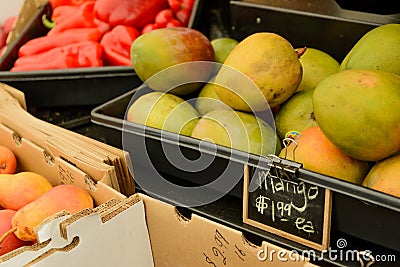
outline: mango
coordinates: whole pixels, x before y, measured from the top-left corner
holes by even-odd
[[[307,47],[304,53],[300,57],[300,62],[303,70],[302,77],[300,84],[297,89],[297,91],[311,90],[315,89],[316,85],[324,78],[330,75],[339,71],[340,65],[338,61],[329,54],[317,48]]]
[[[360,184],[369,170],[369,166],[367,162],[354,159],[345,154],[328,139],[321,130],[319,126],[314,126],[304,130],[298,136],[294,138],[294,142],[290,142],[287,146],[282,149],[279,155],[280,157],[295,161],[303,164],[303,168],[319,173],[357,184]]]
[[[302,75],[302,67],[297,53],[290,43],[284,38],[278,34],[266,32],[258,32],[247,37],[234,47],[215,77],[215,82],[221,86],[216,87],[215,90],[220,99],[235,110],[248,112],[261,111],[276,107],[288,99],[296,90],[301,81]],[[249,82],[241,76],[248,76]]]
[[[400,75],[400,24],[394,24],[392,23],[379,26],[369,31],[362,36],[351,49],[341,63],[340,70],[353,69],[385,70]]]
[[[36,173],[32,172],[20,172],[15,174],[0,174],[0,206],[6,209],[18,210],[27,204],[35,200],[53,187],[48,180],[44,177]]]
[[[12,226],[15,230],[14,234],[21,240],[26,241],[37,241],[35,229],[39,224],[47,218],[54,215],[59,212],[64,211],[74,214],[82,210],[89,208],[93,208],[93,200],[89,193],[77,186],[66,184],[61,185],[55,186],[36,200],[26,205],[15,213],[12,219]]]
[[[400,76],[390,72],[379,70],[345,70],[326,77],[318,84],[313,93],[313,103],[314,115],[317,123],[328,138],[333,143],[349,156],[363,161],[378,161],[390,156],[400,150],[400,125],[399,121],[400,115]]]
[[[9,234],[3,241],[0,246],[0,256],[5,254],[20,247],[28,245],[31,245],[31,242],[29,242],[23,241],[17,238],[14,234]],[[0,211],[0,236],[1,236],[6,233],[10,230],[12,229],[12,222],[11,224],[12,219],[16,212],[15,210],[5,209],[1,210]]]
[[[196,97],[195,107],[197,111],[198,111],[200,115],[203,115],[213,110],[218,109],[230,109],[230,107],[220,100],[218,96],[215,91],[215,87],[219,85],[217,85],[213,84],[211,79],[211,82],[207,83],[200,91],[197,98]]]
[[[306,90],[304,91],[298,91],[293,95],[285,102],[281,105],[275,116],[275,122],[277,131],[280,138],[283,139],[285,138],[287,133],[293,131],[297,132],[301,132],[308,128],[318,125],[314,116],[312,98],[313,94],[313,90]]]
[[[212,47],[213,46],[215,57],[215,61],[218,63],[223,64],[226,59],[229,55],[233,49],[239,42],[235,39],[228,37],[220,37],[215,39],[214,38],[211,42]]]
[[[382,192],[388,194],[398,197],[400,197],[400,155],[396,155],[385,159],[375,164],[368,173],[362,183],[363,186]]]
[[[170,93],[156,92],[150,92],[138,97],[128,109],[126,115],[126,120],[132,122],[180,134],[190,136],[191,133],[199,118],[199,114],[191,104],[180,97]]]
[[[194,29],[181,27],[175,28],[162,28],[150,31],[140,36],[132,43],[130,53],[133,68],[140,79],[148,84],[154,90],[173,93],[179,95],[185,95],[195,93],[201,88],[202,84],[197,81],[208,81],[213,74],[214,70],[214,64],[202,64],[202,62],[214,63],[215,57],[213,48],[209,39],[200,32]],[[197,64],[183,64],[186,63],[196,63]]]
[[[17,159],[13,151],[7,147],[5,146],[0,145],[0,174],[13,174],[16,172],[17,166]]]
[[[191,135],[194,138],[214,143],[218,145],[224,146],[254,154],[262,155],[277,154],[280,150],[280,142],[275,131],[264,121],[252,114],[239,111],[235,111],[231,109],[218,109],[209,112],[203,115],[195,126]]]

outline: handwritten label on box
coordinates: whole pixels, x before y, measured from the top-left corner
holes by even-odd
[[[219,266],[229,266],[233,262],[239,261],[244,263],[246,258],[246,252],[237,245],[228,240],[218,229],[216,229],[214,235],[215,244],[211,248],[211,252],[203,252],[204,259],[206,264],[216,267]],[[229,260],[227,255],[233,255],[229,252],[235,252],[235,259]]]

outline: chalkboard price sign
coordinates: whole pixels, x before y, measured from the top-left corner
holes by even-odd
[[[245,171],[243,197],[243,221],[248,224],[316,249],[322,250],[328,248],[329,242],[331,203],[331,197],[330,190],[319,187],[315,185],[304,182],[297,179],[296,169],[291,166],[274,162],[269,169],[245,166]],[[256,187],[249,190],[249,182],[256,183]]]

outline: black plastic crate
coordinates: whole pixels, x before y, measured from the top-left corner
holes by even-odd
[[[279,1],[275,0],[247,0],[245,1],[230,1],[230,33],[233,38],[240,40],[253,33],[263,31],[275,32],[288,40],[295,48],[304,47],[304,46],[317,48],[328,53],[340,62],[362,35],[377,26],[390,23],[400,23],[400,10],[396,2],[392,1],[356,1],[358,5],[351,1],[319,0],[310,0],[306,1],[300,0]],[[382,11],[383,14],[377,14],[371,13],[371,10]],[[356,6],[359,10],[353,10]],[[388,14],[389,10],[393,13]]]
[[[25,25],[20,30],[19,35],[7,46],[9,47],[0,58],[0,81],[18,89],[25,94],[27,105],[37,107],[50,107],[83,106],[98,105],[116,97],[140,85],[142,82],[136,74],[132,66],[110,66],[87,68],[81,68],[16,72],[9,72],[17,58],[19,48],[29,40],[46,34],[49,30],[42,24],[42,17],[45,13],[49,17],[51,17],[51,8],[49,4],[42,4],[37,6],[37,10],[31,17],[27,17]],[[201,0],[195,0],[188,28],[197,28],[200,24],[203,1]]]
[[[276,32],[289,40],[295,48],[304,46],[318,48],[330,54],[340,62],[351,48],[362,35],[375,27],[383,24],[400,22],[400,16],[394,6],[390,10],[398,13],[390,14],[374,14],[363,11],[347,10],[338,5],[336,1],[331,0],[319,1],[293,1],[254,0],[252,1],[230,1],[230,35],[239,40],[255,32],[266,31]],[[186,137],[178,138],[173,134],[131,123],[125,123],[123,118],[133,95],[137,88],[93,109],[91,114],[92,122],[103,128],[107,136],[107,142],[123,149],[122,138],[130,138],[133,145],[138,144],[137,148],[131,156],[138,166],[144,170],[153,168],[173,182],[184,185],[200,185],[216,179],[223,169],[230,163],[239,172],[243,171],[243,152],[234,151],[218,146],[214,161],[210,168],[201,172],[186,172],[178,169],[170,163],[163,153],[163,146],[176,147],[189,159],[196,159],[199,154],[199,140]],[[397,229],[397,225],[400,220],[400,199],[386,194],[344,181],[302,169],[298,171],[302,180],[333,191],[331,228],[336,237],[349,236],[360,240],[365,249],[372,249],[369,244],[373,244],[383,250],[400,252],[400,233]],[[211,213],[205,208],[207,215],[231,224],[235,227],[259,235],[268,236],[268,239],[279,240],[263,231],[244,224],[238,219],[228,218]],[[228,196],[241,202],[243,190],[242,180],[229,192]],[[226,205],[226,210],[237,209],[234,213],[241,217],[242,205]],[[176,197],[175,192],[163,192],[159,197],[170,200]],[[252,163],[256,164],[265,159],[255,155],[247,155]],[[316,4],[313,10],[305,8],[309,2]],[[301,8],[295,8],[294,2],[302,4]],[[147,145],[145,150],[141,147],[143,142]],[[280,240],[282,244],[288,240]],[[150,165],[147,156],[151,158]]]
[[[174,166],[165,155],[163,151],[171,147],[178,148],[187,159],[192,160],[199,156],[200,140],[183,136],[171,133],[124,121],[125,113],[137,88],[103,104],[93,109],[91,113],[91,119],[93,123],[104,128],[104,132],[108,143],[114,146],[125,149],[127,139],[129,139],[129,151],[135,151],[131,155],[133,163],[133,171],[139,173],[145,172],[152,173],[154,169],[169,181],[182,185],[204,185],[218,178],[229,163],[232,171],[242,172],[248,156],[249,165],[257,166],[261,162],[267,162],[264,157],[218,146],[216,154],[206,148],[201,152],[209,153],[214,159],[208,168],[198,172],[192,172],[184,171]],[[332,203],[332,214],[331,225],[332,231],[344,233],[380,246],[400,252],[399,240],[400,236],[397,226],[400,219],[400,199],[389,195],[341,180],[306,170],[300,169],[300,180],[307,182],[329,189],[333,192]],[[243,178],[229,192],[230,196],[241,199],[243,194]]]

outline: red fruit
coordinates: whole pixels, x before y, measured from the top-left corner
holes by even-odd
[[[194,0],[182,0],[181,6],[183,9],[187,8],[185,9],[189,9],[191,10],[193,8],[194,4]]]
[[[176,19],[174,19],[170,21],[166,24],[165,28],[166,27],[181,27],[182,25],[180,21]]]
[[[168,0],[169,6],[173,13],[174,13],[178,12],[181,8],[181,2],[177,0]]]
[[[3,25],[3,29],[6,34],[9,34],[9,31],[10,33],[14,24],[17,19],[17,16],[10,16],[12,17],[8,17],[4,22]]]
[[[12,233],[5,238],[0,245],[0,256],[5,254],[20,247],[30,245],[33,243],[29,242],[23,241],[19,239]],[[2,209],[4,210],[0,210],[0,236],[1,236],[12,228],[11,220],[16,212],[17,211],[6,209]]]
[[[8,18],[4,21],[3,25],[0,25],[0,49],[1,49],[6,45],[6,41],[9,34],[12,29],[13,26],[15,21],[18,18],[15,16],[13,16]]]
[[[4,32],[3,27],[4,26],[0,25],[0,49],[4,47],[6,44],[7,35]]]
[[[158,25],[155,24],[155,23],[151,23],[146,25],[142,28],[141,33],[142,34],[144,34],[155,29],[158,29],[159,28]]]
[[[155,18],[155,23],[156,23],[158,27],[162,28],[166,26],[168,22],[174,19],[174,16],[171,9],[164,9],[157,14]]]
[[[17,164],[17,160],[13,151],[6,147],[0,145],[0,174],[14,174],[16,171]]]
[[[190,20],[191,14],[191,10],[186,8],[179,10],[175,15],[177,19],[181,22],[184,27],[188,26],[188,24]]]

